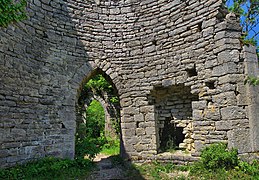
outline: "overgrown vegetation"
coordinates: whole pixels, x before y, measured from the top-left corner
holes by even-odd
[[[201,155],[201,160],[190,167],[190,177],[194,176],[195,177],[199,176],[203,178],[204,179],[258,179],[259,177],[259,162],[253,162],[252,164],[239,160],[237,154],[238,154],[236,149],[234,149],[228,150],[226,144],[218,143],[220,144],[214,144],[205,148],[202,152]]]
[[[88,160],[79,159],[75,160],[62,159],[54,158],[48,157],[50,158],[46,158],[39,160],[30,162],[26,164],[22,165],[17,165],[17,166],[5,169],[0,169],[0,179],[11,179],[15,180],[28,179],[38,179],[36,180],[45,179],[77,179],[81,177],[86,177],[87,175],[91,170],[94,166],[92,162]]]
[[[161,163],[157,162],[147,163],[140,165],[136,165],[135,168],[139,170],[142,176],[146,179],[153,179],[157,180],[164,179],[210,179],[216,180],[221,179],[259,179],[259,162],[255,161],[250,164],[246,162],[239,160],[237,154],[237,150],[235,149],[228,150],[226,144],[218,143],[220,144],[213,144],[203,149],[200,161],[196,162],[196,163],[184,166],[177,166],[172,163]]]
[[[76,138],[76,156],[79,158],[83,158],[87,156],[92,160],[98,153],[102,152],[110,155],[119,154],[119,136],[115,139],[110,137],[106,137],[105,134],[104,130],[105,122],[104,112],[103,108],[99,102],[95,100],[93,100],[88,108],[87,107],[86,114],[86,121],[85,123],[81,123],[77,131]]]
[[[105,79],[103,75],[99,74],[98,74],[92,78],[88,82],[84,87],[84,91],[86,94],[90,91],[101,96],[106,92],[107,93],[111,96],[109,100],[109,102],[115,105],[116,105],[120,102],[119,101],[118,97],[114,91],[114,89],[110,83]]]
[[[153,179],[158,180],[162,179],[166,180],[173,179],[195,179],[209,179],[213,180],[224,179],[241,179],[245,180],[250,179],[259,179],[259,162],[255,161],[252,163],[245,162],[238,159],[237,150],[235,149],[228,150],[226,145],[220,143],[211,145],[203,149],[201,155],[201,160],[193,164],[182,166],[178,166],[172,163],[163,163],[155,161],[150,163],[146,163],[137,165],[127,165],[118,155],[110,157],[113,165],[123,166],[129,174],[129,177],[139,179]],[[24,165],[0,170],[0,179],[73,179],[86,178],[93,166],[94,167],[92,162],[81,158],[73,160],[50,158],[44,158],[44,159],[28,163]]]
[[[26,11],[25,6],[26,8],[26,0],[15,1],[11,0],[0,0],[0,26],[2,27],[6,27],[11,23],[17,22],[23,20],[27,18]]]

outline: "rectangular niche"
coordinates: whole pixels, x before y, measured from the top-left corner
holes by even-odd
[[[153,90],[151,94],[152,98],[152,102],[153,102],[155,106],[156,122],[157,126],[158,152],[164,152],[182,149],[183,150],[192,151],[194,148],[193,132],[192,117],[192,101],[198,101],[198,95],[191,94],[191,89],[189,86],[185,86],[182,84],[180,85],[176,85],[168,87],[157,87]]]

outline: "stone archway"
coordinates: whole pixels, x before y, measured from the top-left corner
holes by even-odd
[[[118,92],[116,87],[111,78],[103,71],[99,68],[97,68],[91,72],[91,74],[86,77],[87,79],[82,82],[81,86],[86,86],[88,84],[87,82],[99,77],[99,74],[105,81],[105,82],[109,84],[109,89],[104,89],[100,91],[98,88],[96,90],[94,87],[82,88],[80,90],[78,93],[78,96],[76,104],[77,116],[76,123],[77,121],[77,129],[81,123],[87,124],[88,119],[86,113],[88,108],[94,100],[100,103],[104,111],[105,117],[105,121],[104,134],[106,138],[110,138],[116,141],[120,138],[120,153],[123,157],[124,153],[124,146],[122,138],[121,130],[120,109],[120,103],[118,97]],[[114,97],[118,101],[114,102]]]

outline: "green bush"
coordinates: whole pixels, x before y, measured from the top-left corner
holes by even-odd
[[[222,168],[229,169],[234,167],[238,165],[238,153],[236,149],[229,150],[227,149],[227,145],[222,143],[216,143],[218,144],[213,144],[204,148],[201,153],[201,162],[203,165],[205,167],[209,169],[215,169]]]
[[[239,169],[245,173],[250,175],[253,176],[259,176],[259,163],[258,161],[254,161],[254,162],[250,164],[250,163],[242,161],[239,161],[238,166],[236,169]]]

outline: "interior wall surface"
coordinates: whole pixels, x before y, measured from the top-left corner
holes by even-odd
[[[158,154],[157,121],[155,114],[155,105],[148,100],[152,90],[159,85],[164,87],[181,84],[191,87],[191,94],[198,94],[199,100],[192,104],[192,115],[194,130],[194,138],[195,152],[199,152],[201,148],[214,142],[231,142],[231,146],[239,148],[239,153],[249,153],[253,152],[250,135],[250,125],[247,108],[250,104],[242,104],[242,99],[238,97],[244,94],[238,86],[242,84],[245,77],[245,62],[241,55],[242,48],[239,39],[241,32],[237,18],[232,14],[227,14],[221,0],[172,0],[145,0],[141,1],[133,0],[102,0],[98,1],[64,0],[29,0],[27,9],[29,18],[21,23],[0,29],[0,113],[1,117],[0,126],[0,165],[4,166],[50,155],[73,158],[74,154],[74,139],[76,123],[76,111],[75,107],[83,84],[87,81],[93,71],[98,67],[109,76],[118,90],[121,108],[121,119],[122,137],[125,150],[131,160],[148,159],[156,159]]]

